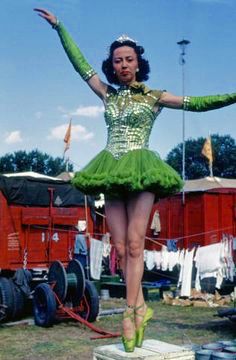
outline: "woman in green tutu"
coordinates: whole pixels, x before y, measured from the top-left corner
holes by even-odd
[[[124,34],[111,44],[108,57],[103,63],[102,69],[108,81],[109,85],[103,82],[87,62],[83,55],[60,21],[53,14],[43,9],[35,9],[39,15],[49,22],[57,32],[66,53],[75,69],[101,99],[105,107],[105,119],[107,127],[107,143],[105,148],[83,169],[75,174],[73,183],[86,194],[105,193],[105,203],[106,219],[120,262],[124,274],[126,285],[126,298],[127,306],[123,316],[122,340],[126,352],[132,352],[137,347],[142,347],[145,327],[153,314],[153,310],[146,305],[142,292],[141,281],[144,267],[143,254],[146,230],[151,210],[155,200],[179,191],[183,184],[178,174],[169,166],[153,151],[149,150],[149,138],[155,120],[163,107],[196,111],[204,111],[219,108],[236,102],[236,94],[201,97],[187,97],[177,96],[158,90],[151,90],[141,82],[148,80],[149,62],[143,58],[144,49],[133,40]],[[118,85],[117,89],[110,84]]]

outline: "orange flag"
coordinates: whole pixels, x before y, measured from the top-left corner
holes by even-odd
[[[65,153],[69,148],[70,146],[71,136],[71,125],[72,127],[71,122],[72,122],[70,118],[70,122],[65,135],[64,140],[65,145],[64,150],[64,155]]]
[[[213,163],[213,156],[212,149],[211,138],[210,136],[205,140],[202,150],[202,155],[203,155],[208,159],[211,164]]]

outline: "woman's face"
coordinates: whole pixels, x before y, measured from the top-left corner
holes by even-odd
[[[137,55],[135,51],[132,47],[127,46],[123,46],[114,50],[113,55],[112,62],[114,71],[120,83],[125,85],[129,85],[135,81],[136,81],[136,74],[138,67],[138,62]]]

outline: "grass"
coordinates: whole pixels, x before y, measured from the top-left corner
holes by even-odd
[[[32,325],[20,325],[9,326],[2,324],[0,327],[0,360],[47,360],[51,359],[64,360],[88,360],[92,359],[93,348],[102,345],[121,342],[119,338],[111,339],[90,340],[90,336],[97,335],[82,325],[73,321],[62,322],[50,328],[42,328]],[[154,317],[147,328],[145,337],[159,340],[179,345],[201,344],[221,340],[230,340],[236,338],[236,325],[228,320],[214,316],[217,312],[215,308],[182,307],[166,305],[159,301],[149,303],[155,310]],[[116,331],[120,331],[121,322],[122,316],[119,314],[100,318],[94,325],[107,330]],[[102,310],[104,309],[124,306],[124,300],[116,300],[112,299],[107,301],[101,301]]]

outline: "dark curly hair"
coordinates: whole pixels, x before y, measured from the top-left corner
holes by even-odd
[[[138,45],[134,42],[129,40],[127,40],[122,42],[116,41],[115,41],[111,44],[109,52],[109,57],[105,60],[103,61],[102,66],[102,70],[106,77],[109,83],[119,85],[120,83],[116,75],[114,72],[112,59],[114,50],[120,47],[124,46],[128,46],[134,49],[135,53],[137,54],[138,66],[139,70],[136,75],[136,80],[139,82],[145,81],[149,79],[148,73],[150,72],[150,68],[149,63],[146,59],[142,58],[142,54],[144,53],[144,49],[143,47]]]

